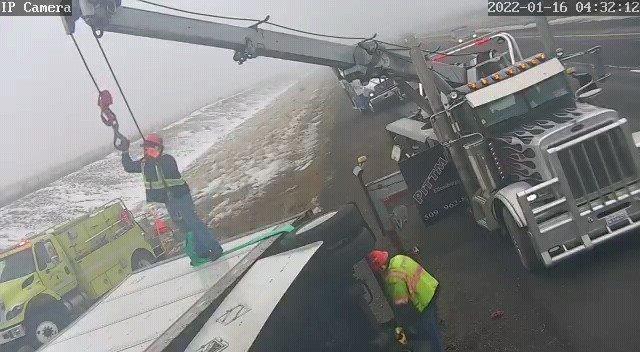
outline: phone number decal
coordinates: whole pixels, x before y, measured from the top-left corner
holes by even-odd
[[[557,1],[559,0],[549,1],[513,0],[488,1],[488,16],[578,16],[583,15],[587,16],[604,15],[610,16],[615,15],[625,16],[632,15],[640,15],[640,0],[625,0],[607,1],[589,0]]]

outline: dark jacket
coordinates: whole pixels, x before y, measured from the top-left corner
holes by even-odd
[[[165,179],[181,179],[181,174],[178,168],[175,160],[171,155],[163,154],[157,159],[145,160],[147,159],[132,160],[128,151],[122,154],[122,164],[126,172],[131,173],[143,173],[142,168],[144,164],[144,180],[151,182],[159,180],[156,170],[156,164],[158,165]],[[163,187],[160,189],[146,189],[146,198],[148,202],[155,202],[166,203],[168,198],[167,189]],[[178,198],[191,192],[186,183],[182,185],[172,186],[168,187],[168,191],[172,197]]]

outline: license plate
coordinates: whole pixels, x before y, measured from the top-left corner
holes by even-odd
[[[630,224],[630,220],[627,212],[625,208],[612,214],[606,216],[605,219],[607,226],[607,227],[612,228],[621,227],[618,225],[625,222]]]
[[[23,326],[22,325],[18,325],[18,326],[12,328],[4,331],[0,334],[0,342],[5,343],[16,339],[25,336],[25,331]]]

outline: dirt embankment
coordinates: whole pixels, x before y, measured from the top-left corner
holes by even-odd
[[[295,214],[317,204],[317,196],[321,191],[328,176],[328,134],[335,116],[327,111],[327,103],[335,99],[334,95],[340,92],[334,89],[338,84],[335,78],[323,71],[315,72],[294,85],[273,103],[237,128],[210,152],[207,160],[189,173],[188,181],[194,190],[198,211],[222,237],[241,233]]]

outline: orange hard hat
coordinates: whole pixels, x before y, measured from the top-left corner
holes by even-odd
[[[389,257],[389,253],[385,251],[375,250],[368,254],[367,259],[369,265],[374,272],[380,272],[384,270],[384,266],[387,265]]]
[[[143,143],[144,148],[145,147],[156,147],[158,146],[162,147],[163,145],[163,140],[159,135],[155,133],[150,133],[152,134],[147,135]]]

